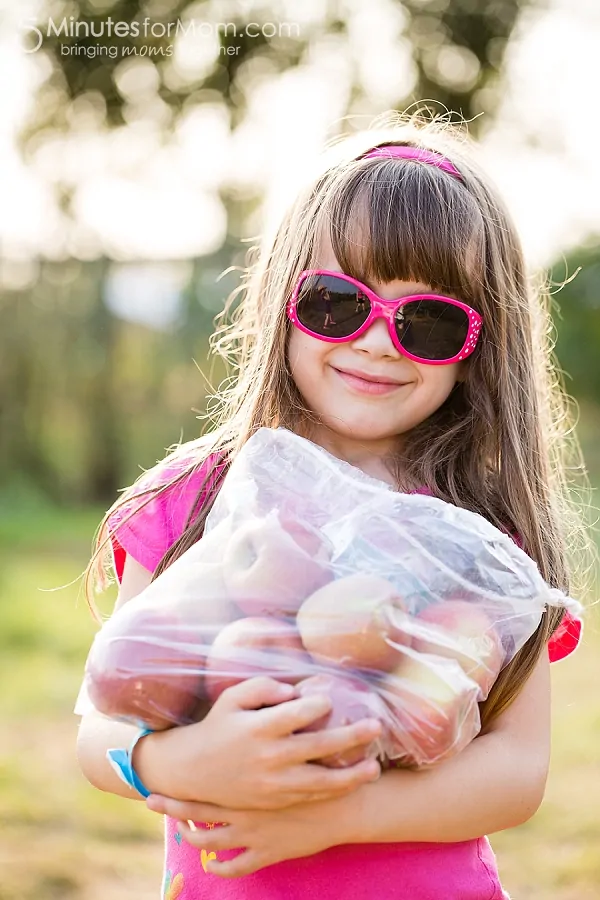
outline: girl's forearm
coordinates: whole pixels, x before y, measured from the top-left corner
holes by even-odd
[[[332,828],[340,831],[338,843],[437,842],[460,842],[519,825],[531,818],[542,801],[547,775],[548,762],[541,754],[527,753],[504,735],[494,732],[475,739],[464,751],[434,768],[418,771],[394,769],[384,772],[378,781],[365,785],[339,801],[342,807],[328,806]]]
[[[144,799],[134,789],[127,786],[119,777],[106,759],[106,750],[115,747],[128,747],[139,729],[131,725],[113,721],[95,712],[91,712],[81,718],[77,741],[77,757],[82,773],[91,784],[98,789],[130,799]]]
[[[77,757],[82,772],[89,782],[97,789],[130,799],[141,800],[145,799],[137,791],[124,783],[119,777],[106,758],[106,751],[111,748],[119,747],[128,748],[139,729],[135,726],[111,720],[94,711],[82,717],[77,738]],[[144,737],[137,746],[134,755],[135,768],[142,781],[150,791],[176,796],[176,785],[173,780],[174,768],[164,763],[168,756],[162,745],[169,737],[167,731]]]

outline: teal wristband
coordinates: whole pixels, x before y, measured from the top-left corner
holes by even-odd
[[[128,750],[120,748],[110,749],[106,751],[106,757],[113,768],[124,783],[135,789],[142,797],[147,798],[151,793],[140,780],[135,771],[132,764],[133,752],[139,740],[149,734],[155,733],[150,729],[142,729],[136,734],[131,745]]]

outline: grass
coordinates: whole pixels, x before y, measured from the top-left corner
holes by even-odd
[[[0,717],[3,723],[0,754],[0,900],[131,900],[158,897],[162,863],[162,827],[159,817],[148,812],[143,805],[101,793],[90,786],[79,772],[75,755],[77,722],[72,709],[95,626],[80,593],[80,582],[58,590],[50,590],[71,581],[83,570],[101,511],[62,512],[31,508],[22,515],[0,520],[0,683],[5,687],[0,697]],[[553,666],[554,716],[554,750],[546,798],[540,812],[527,825],[492,837],[505,886],[514,897],[530,900],[590,900],[599,896],[600,794],[597,760],[600,737],[600,695],[595,689],[600,679],[600,624],[597,614],[588,620],[584,645],[572,660]],[[109,610],[116,592],[111,590],[104,608]]]
[[[138,804],[94,790],[80,773],[74,753],[78,721],[72,712],[88,649],[96,629],[80,590],[81,582],[55,591],[56,587],[71,581],[84,569],[101,511],[60,512],[38,507],[0,521],[0,611],[3,625],[0,634],[0,683],[7,686],[0,696],[0,718],[3,722],[0,760],[0,900],[50,900],[68,898],[94,900],[156,897],[161,877],[162,835],[160,819]],[[106,609],[110,608],[115,595],[114,587],[107,597]]]

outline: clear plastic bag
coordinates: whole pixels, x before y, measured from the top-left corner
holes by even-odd
[[[424,494],[401,494],[288,430],[262,428],[248,440],[230,468],[206,523],[204,537],[170,566],[151,585],[112,616],[96,636],[87,661],[85,683],[95,708],[111,717],[156,729],[200,721],[225,688],[256,675],[267,675],[296,685],[298,695],[325,693],[332,698],[332,712],[310,728],[333,727],[372,715],[383,721],[382,735],[359,753],[406,766],[431,765],[461,750],[480,730],[478,703],[486,698],[499,673],[536,630],[546,605],[564,606],[577,614],[580,604],[545,583],[533,561],[513,541],[480,516]],[[323,761],[326,765],[350,765],[357,760],[356,751]]]

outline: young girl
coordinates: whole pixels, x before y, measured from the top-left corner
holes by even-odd
[[[134,597],[202,535],[205,520],[231,460],[258,427],[288,427],[399,491],[423,491],[481,514],[520,541],[551,585],[570,591],[565,541],[586,532],[569,504],[562,461],[564,400],[553,374],[547,308],[529,284],[517,231],[495,189],[473,160],[469,146],[436,126],[395,120],[339,143],[331,160],[298,197],[251,270],[235,321],[215,345],[225,356],[238,349],[239,379],[222,397],[221,415],[212,434],[180,446],[138,480],[105,516],[88,573],[106,585],[106,549],[111,548],[120,586],[116,609]],[[385,770],[372,760],[345,770],[329,770],[310,762],[332,751],[369,742],[379,726],[370,720],[328,733],[293,734],[327,710],[327,701],[294,698],[294,689],[260,677],[226,691],[201,723],[152,734],[103,718],[81,699],[78,755],[83,773],[97,788],[137,800],[152,791],[148,807],[167,816],[164,897],[170,900],[303,900],[307,898],[489,900],[505,896],[486,834],[528,821],[542,802],[549,763],[550,725],[549,661],[563,658],[577,646],[582,624],[554,609],[545,613],[537,631],[502,673],[482,709],[482,732],[461,754],[427,771]],[[319,289],[335,290],[338,314],[325,333]],[[123,782],[106,759],[109,748],[127,748],[128,783]]]

